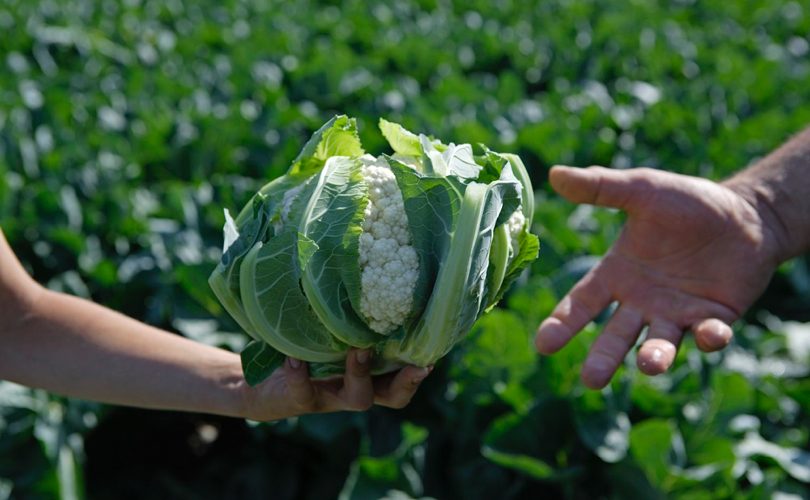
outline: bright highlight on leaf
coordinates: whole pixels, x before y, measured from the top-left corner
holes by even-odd
[[[529,232],[534,204],[528,175],[518,156],[500,154],[483,147],[479,157],[469,144],[449,144],[407,131],[401,125],[380,119],[380,129],[395,153],[374,158],[362,149],[354,119],[337,115],[314,134],[285,174],[263,187],[234,220],[228,214],[225,229],[225,254],[208,281],[225,308],[255,341],[241,354],[246,378],[252,384],[262,382],[288,356],[308,361],[315,376],[340,373],[347,350],[352,347],[375,349],[373,373],[390,371],[408,363],[427,367],[449,352],[482,314],[491,309],[538,254],[538,238]]]

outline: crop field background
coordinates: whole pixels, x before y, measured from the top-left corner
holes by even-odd
[[[749,164],[810,123],[810,5],[796,1],[706,0],[612,2],[607,0],[326,2],[141,0],[4,0],[0,5],[0,226],[33,277],[51,288],[87,298],[192,339],[239,351],[247,339],[219,305],[205,281],[221,255],[223,208],[239,209],[261,185],[284,171],[312,131],[338,112],[358,117],[363,143],[378,154],[384,142],[375,125],[380,116],[447,140],[486,144],[496,150],[518,153],[530,169],[537,193],[535,231],[541,239],[540,259],[493,313],[480,320],[467,340],[440,362],[407,409],[304,417],[270,425],[198,414],[138,410],[73,400],[0,381],[0,498],[218,499],[435,498],[439,499],[608,498],[806,498],[810,482],[810,273],[806,257],[784,264],[759,302],[735,325],[736,341],[722,353],[702,355],[687,338],[672,372],[652,379],[637,374],[632,356],[608,389],[588,392],[578,380],[581,362],[600,325],[592,325],[558,356],[539,357],[530,345],[535,327],[569,288],[609,246],[621,228],[621,213],[565,203],[546,186],[551,164],[648,166],[721,180]]]

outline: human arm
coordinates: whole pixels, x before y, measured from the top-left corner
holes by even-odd
[[[615,170],[596,167],[581,169],[554,167],[549,175],[552,187],[570,201],[623,209],[628,219],[620,235],[603,259],[581,279],[540,326],[535,339],[537,350],[546,355],[557,351],[612,302],[618,306],[593,345],[583,366],[582,377],[585,384],[595,389],[606,385],[645,326],[648,334],[638,353],[636,361],[641,371],[650,375],[660,374],[671,366],[684,331],[693,331],[698,347],[707,352],[724,348],[732,337],[730,324],[742,315],[766,287],[778,263],[810,250],[810,130],[806,130],[753,166],[722,183],[650,169]]]
[[[762,217],[765,226],[769,228],[776,242],[776,259],[781,262],[810,251],[810,127],[755,164],[724,182],[723,185],[746,199]]]
[[[0,378],[68,396],[130,406],[203,412],[261,420],[272,420],[305,413],[366,409],[373,403],[396,407],[406,405],[428,370],[408,366],[394,376],[377,379],[370,378],[368,359],[362,364],[363,351],[353,351],[347,360],[347,374],[339,380],[315,381],[309,379],[306,364],[288,361],[265,382],[255,387],[248,386],[242,375],[239,355],[199,343],[142,323],[87,300],[44,289],[29,277],[17,260],[0,230]]]

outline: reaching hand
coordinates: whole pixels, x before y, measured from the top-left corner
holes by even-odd
[[[247,418],[258,420],[274,420],[303,414],[329,412],[346,410],[355,411],[367,410],[374,404],[396,408],[402,408],[408,404],[422,381],[430,372],[429,368],[407,366],[397,372],[372,378],[369,373],[370,361],[368,351],[354,350],[347,356],[345,375],[341,378],[314,380],[309,377],[306,363],[288,358],[284,365],[275,371],[268,380],[248,392]]]
[[[581,279],[540,326],[535,341],[538,351],[545,354],[555,353],[613,301],[618,303],[612,316],[590,349],[581,376],[587,387],[600,388],[607,384],[644,327],[648,328],[646,338],[638,353],[637,363],[642,372],[653,376],[666,371],[672,363],[685,330],[692,330],[699,349],[708,352],[726,347],[732,335],[729,324],[738,318],[764,290],[778,262],[775,239],[752,204],[730,188],[707,180],[644,168],[621,171],[599,167],[586,168],[554,167],[549,174],[552,187],[569,201],[623,209],[627,214],[627,221],[619,237],[604,258]]]

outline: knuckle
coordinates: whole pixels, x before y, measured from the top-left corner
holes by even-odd
[[[406,407],[410,403],[411,397],[409,396],[393,396],[389,397],[383,398],[376,402],[382,406],[394,409],[401,409]]]
[[[415,395],[418,388],[423,380],[424,379],[418,377],[409,380],[396,389],[391,395],[386,405],[392,408],[401,409],[407,406],[411,401]]]
[[[349,403],[350,409],[354,411],[358,411],[360,412],[369,410],[374,404],[373,397],[364,397],[360,398],[356,398]]]
[[[296,401],[296,407],[303,413],[310,413],[315,412],[319,410],[319,403],[317,399],[314,395],[307,395],[309,396],[299,397]]]
[[[584,370],[592,373],[601,375],[608,374],[612,375],[625,357],[625,353],[617,353],[594,345],[585,362]]]
[[[400,409],[404,408],[411,402],[413,394],[408,394],[410,395],[400,397],[396,399],[392,402],[391,407],[396,409]]]
[[[309,384],[308,380],[290,380],[288,384],[290,398],[296,408],[301,412],[312,412],[318,410],[319,402],[316,393]]]
[[[593,344],[593,350],[594,354],[599,354],[612,359],[617,356],[623,356],[627,348],[627,342],[622,337],[622,336],[612,331],[607,332],[603,332]]]
[[[356,378],[367,378],[370,374],[370,367],[366,364],[361,364],[357,363],[352,367],[351,371],[351,375]]]

